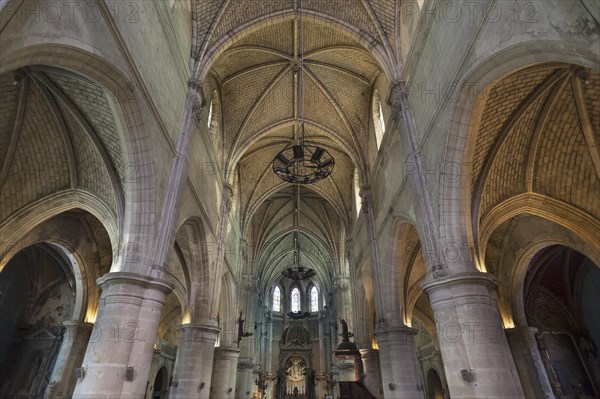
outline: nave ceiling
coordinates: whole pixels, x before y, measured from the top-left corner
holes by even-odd
[[[235,172],[239,187],[241,230],[249,245],[248,253],[258,270],[252,271],[268,281],[273,281],[282,269],[293,264],[294,250],[294,232],[299,228],[300,260],[317,271],[319,283],[331,282],[334,272],[331,266],[339,259],[343,244],[355,218],[355,172],[364,179],[367,169],[369,140],[375,140],[370,125],[373,84],[382,73],[380,65],[363,43],[370,36],[372,48],[382,41],[378,29],[379,23],[374,13],[370,19],[359,1],[346,2],[342,8],[329,4],[326,8],[345,10],[339,17],[349,28],[316,18],[314,14],[327,12],[322,2],[303,1],[304,12],[301,19],[297,2],[278,2],[259,5],[255,2],[245,2],[243,8],[236,2],[227,3],[222,9],[214,2],[215,25],[210,28],[201,23],[207,30],[197,49],[201,54],[203,44],[208,58],[212,47],[225,34],[234,36],[211,65],[208,79],[214,80],[214,88],[218,91],[222,132],[223,170]],[[322,181],[300,188],[300,222],[294,223],[295,186],[281,180],[272,171],[272,159],[297,136],[303,119],[307,140],[326,149],[336,158],[332,175]],[[262,14],[275,8],[281,13],[277,17],[244,30],[244,21],[260,20]],[[362,38],[349,32],[352,25],[366,34]],[[361,20],[352,19],[352,9]]]

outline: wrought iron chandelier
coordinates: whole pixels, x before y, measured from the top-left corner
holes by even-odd
[[[283,270],[282,274],[286,277],[297,281],[302,280],[306,280],[314,276],[317,273],[313,269],[307,268],[300,266],[296,266],[294,267],[289,267]]]
[[[301,112],[300,125],[294,134],[294,143],[287,146],[275,156],[272,167],[275,174],[285,181],[296,184],[311,184],[325,178],[331,174],[335,165],[335,161],[332,155],[324,148],[311,143],[307,140],[304,122],[304,61],[303,38],[303,10],[302,1],[300,1],[300,53],[299,66],[301,93]],[[298,73],[294,67],[295,77]]]

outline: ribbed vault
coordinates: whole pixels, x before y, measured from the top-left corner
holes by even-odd
[[[124,160],[119,128],[114,116],[112,100],[101,86],[81,76],[62,70],[50,68],[34,67],[2,75],[1,80],[3,91],[0,118],[0,160],[2,167],[0,174],[0,221],[15,211],[44,197],[55,193],[78,189],[92,193],[108,205],[115,215],[122,216],[124,206],[122,185],[128,176],[127,166]]]
[[[502,79],[486,91],[485,107],[476,121],[477,135],[472,167],[473,226],[476,231],[497,207],[523,195],[533,195],[537,198],[547,198],[546,202],[560,203],[586,215],[589,220],[599,220],[600,212],[597,196],[600,191],[600,115],[598,111],[600,102],[600,74],[591,70],[560,64],[547,64],[532,67],[516,72]],[[494,223],[486,221],[485,225],[495,228]]]
[[[295,236],[298,232],[300,252],[300,265],[314,269],[317,273],[316,279],[322,286],[331,286],[333,275],[334,265],[340,250],[339,243],[343,238],[344,227],[340,215],[335,211],[327,200],[313,191],[305,188],[300,189],[299,215],[297,223],[295,218],[297,198],[297,192],[295,187],[288,187],[272,195],[259,206],[249,224],[248,237],[252,237],[250,255],[256,268],[254,272],[261,277],[262,284],[267,287],[280,277],[283,270],[288,267],[293,265],[294,260]]]
[[[236,170],[240,189],[241,230],[244,236],[252,246],[252,274],[261,277],[262,282],[274,282],[284,268],[292,264],[295,225],[300,232],[301,260],[319,272],[317,278],[321,284],[332,281],[340,250],[352,223],[355,197],[353,188],[355,169],[363,178],[366,173],[372,86],[382,70],[364,39],[350,32],[358,26],[372,38],[380,37],[381,41],[372,40],[372,46],[381,45],[385,41],[375,14],[365,13],[364,4],[359,1],[346,2],[338,11],[354,7],[360,7],[361,20],[354,20],[351,12],[345,15],[348,19],[337,24],[327,23],[314,13],[325,11],[321,2],[304,2],[304,15],[300,19],[299,2],[278,2],[271,4],[245,3],[243,13],[236,2],[223,3],[215,2],[209,11],[213,12],[212,22],[202,21],[203,37],[196,50],[208,57],[212,47],[226,34],[234,38],[211,64],[210,74],[219,85],[222,110],[224,170]],[[295,187],[281,180],[272,172],[272,161],[278,152],[298,138],[301,120],[309,140],[327,149],[336,159],[332,176],[302,189],[299,221],[294,223]],[[282,14],[268,23],[258,23],[257,19],[265,12],[265,7],[281,7]],[[244,29],[242,20],[254,21],[252,28]]]

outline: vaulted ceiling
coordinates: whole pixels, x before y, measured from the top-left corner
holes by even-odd
[[[122,182],[126,179],[127,167],[122,156],[121,132],[113,115],[112,100],[101,86],[83,77],[64,70],[45,67],[33,67],[2,75],[0,82],[4,91],[0,101],[0,162],[2,166],[0,176],[0,221],[24,206],[51,194],[76,188],[96,193],[115,213],[115,219],[123,206]]]
[[[355,199],[353,183],[355,171],[365,174],[369,132],[370,108],[373,82],[382,73],[378,63],[357,37],[340,28],[308,16],[309,8],[302,14],[297,10],[286,17],[239,35],[211,66],[210,75],[219,83],[223,126],[223,147],[228,171],[237,167],[241,201],[240,205],[242,234],[252,243],[253,257],[259,269],[255,272],[269,280],[292,263],[294,231],[300,230],[301,260],[320,272],[318,279],[331,281],[334,260],[338,258],[341,240],[345,239],[354,218],[353,208]],[[272,162],[277,153],[296,139],[303,120],[307,139],[329,151],[336,160],[332,175],[314,184],[305,186],[300,191],[300,215],[298,224],[294,222],[296,188],[275,175],[272,170]]]

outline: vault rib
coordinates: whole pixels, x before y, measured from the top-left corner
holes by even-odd
[[[568,81],[568,79],[565,79],[554,87],[552,91],[548,96],[539,115],[530,144],[530,150],[528,155],[525,175],[526,183],[526,190],[529,192],[533,192],[533,182],[535,171],[536,160],[540,144],[542,140],[543,133],[547,122],[548,116],[558,100],[559,94],[563,89]]]
[[[25,77],[21,82],[19,89],[19,93],[17,110],[10,139],[8,150],[7,150],[0,174],[0,191],[1,193],[7,179],[9,171],[11,167],[14,155],[16,151],[22,128],[25,112],[27,105],[29,82],[29,78]]]
[[[580,79],[574,76],[571,76],[571,82],[575,98],[576,107],[578,112],[582,129],[592,161],[596,170],[597,177],[600,177],[600,143],[597,142],[585,101],[585,97]]]

